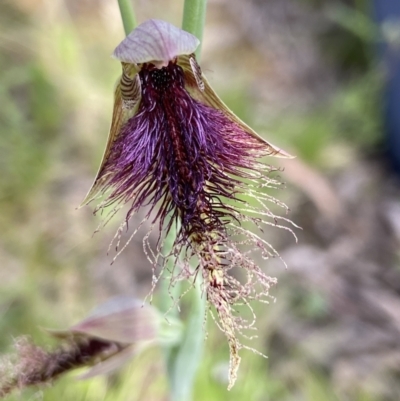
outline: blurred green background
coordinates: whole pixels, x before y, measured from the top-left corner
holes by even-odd
[[[267,235],[288,265],[288,269],[274,260],[264,262],[266,271],[280,280],[273,292],[277,302],[257,306],[259,337],[251,344],[270,357],[266,360],[243,349],[239,378],[233,390],[227,393],[228,349],[226,341],[210,319],[203,361],[195,385],[194,400],[302,401],[331,400],[371,401],[400,399],[400,270],[399,258],[400,222],[399,185],[387,166],[382,149],[382,90],[385,74],[373,51],[380,29],[371,22],[368,0],[209,0],[201,69],[221,96],[238,115],[273,143],[298,156],[293,161],[270,161],[284,169],[281,175],[287,186],[277,195],[291,207],[290,218],[302,227],[297,245],[289,234],[273,228]],[[28,334],[40,345],[50,341],[41,327],[65,328],[84,317],[91,308],[113,295],[128,294],[142,298],[150,291],[151,269],[143,254],[139,236],[111,267],[107,249],[116,229],[118,220],[93,236],[100,219],[92,216],[92,207],[77,209],[91,184],[105,144],[111,116],[113,87],[121,66],[109,56],[124,35],[116,0],[1,0],[0,11],[0,353],[11,352],[15,337]],[[161,351],[155,348],[138,356],[130,365],[110,377],[77,382],[71,375],[62,378],[49,388],[26,390],[8,399],[78,400],[168,400],[168,393]],[[160,18],[179,26],[182,18],[183,0],[134,0],[137,19]]]

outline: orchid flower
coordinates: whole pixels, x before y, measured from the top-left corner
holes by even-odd
[[[110,218],[125,204],[129,209],[117,235],[117,247],[121,235],[133,215],[146,205],[148,210],[145,218],[158,225],[160,235],[156,250],[147,252],[154,265],[163,268],[168,257],[161,257],[163,240],[173,226],[179,227],[172,252],[178,262],[178,255],[182,255],[178,276],[186,278],[201,274],[204,281],[204,290],[210,305],[215,307],[221,328],[228,338],[231,354],[231,385],[234,381],[239,361],[238,351],[242,346],[235,334],[254,324],[235,315],[231,306],[240,303],[249,306],[249,300],[268,298],[268,290],[275,280],[265,274],[249,256],[248,247],[259,249],[264,257],[276,256],[276,251],[259,236],[244,228],[243,222],[253,222],[259,227],[263,224],[278,225],[278,219],[267,206],[268,201],[285,206],[265,192],[266,187],[277,187],[281,184],[269,175],[276,169],[260,161],[263,156],[291,157],[288,153],[268,142],[232,113],[214,91],[203,74],[194,53],[200,42],[195,36],[161,20],[149,20],[136,27],[117,47],[112,55],[122,63],[122,74],[116,86],[113,116],[110,132],[103,158],[93,185],[83,203],[102,198],[95,211],[103,211],[111,207]],[[244,269],[247,277],[244,284],[228,272],[234,268]],[[189,265],[191,258],[197,258],[197,267],[193,270]]]

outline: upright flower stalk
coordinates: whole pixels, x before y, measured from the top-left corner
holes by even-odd
[[[159,235],[155,250],[150,246],[147,235],[144,239],[144,247],[155,271],[160,268],[160,275],[170,259],[176,263],[171,283],[183,279],[195,280],[198,274],[203,278],[202,290],[218,317],[219,326],[227,337],[230,349],[230,388],[235,382],[240,359],[238,352],[243,346],[238,336],[253,328],[255,318],[249,302],[255,299],[268,302],[268,291],[276,280],[266,275],[250,256],[251,251],[258,250],[265,259],[278,254],[265,240],[243,227],[251,222],[261,229],[263,225],[280,226],[279,220],[286,219],[275,216],[268,207],[269,202],[285,206],[263,191],[267,188],[277,188],[281,184],[269,175],[276,169],[261,161],[264,156],[291,157],[287,153],[263,139],[229,110],[213,90],[204,76],[194,54],[200,41],[191,34],[160,20],[149,20],[140,25],[126,37],[114,51],[114,57],[122,62],[122,75],[116,89],[112,124],[104,156],[94,183],[84,202],[103,198],[94,211],[99,212],[108,211],[106,222],[125,204],[130,208],[116,235],[117,249],[122,234],[134,214],[144,206],[149,207],[145,219],[158,226]],[[179,227],[171,251],[166,254],[162,251],[165,238],[173,227]],[[235,313],[234,305],[246,305],[252,313],[249,320]],[[242,282],[231,270],[241,270],[245,273]],[[191,268],[194,259],[196,268]]]
[[[127,36],[136,26],[136,20],[134,12],[132,5],[131,0],[118,0],[118,3],[122,20],[124,28],[124,30]]]
[[[183,14],[182,29],[192,34],[198,38],[200,42],[200,44],[196,51],[196,55],[199,60],[200,57],[202,40],[203,36],[203,32],[205,23],[207,0],[185,0]]]

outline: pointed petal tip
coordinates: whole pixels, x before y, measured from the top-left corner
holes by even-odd
[[[274,150],[274,152],[270,155],[272,156],[280,158],[293,159],[297,157],[290,154],[282,149],[274,145],[271,145]]]
[[[180,55],[187,55],[193,53],[201,42],[193,35],[176,27],[168,22],[154,19],[150,19],[142,23],[129,34],[117,47],[111,56],[123,62],[138,64],[154,61],[169,61]]]

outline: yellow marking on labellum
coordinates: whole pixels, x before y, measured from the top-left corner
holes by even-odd
[[[223,270],[219,269],[211,269],[213,270],[208,270],[209,278],[209,284],[213,286],[214,287],[223,287],[224,283],[224,274]]]

